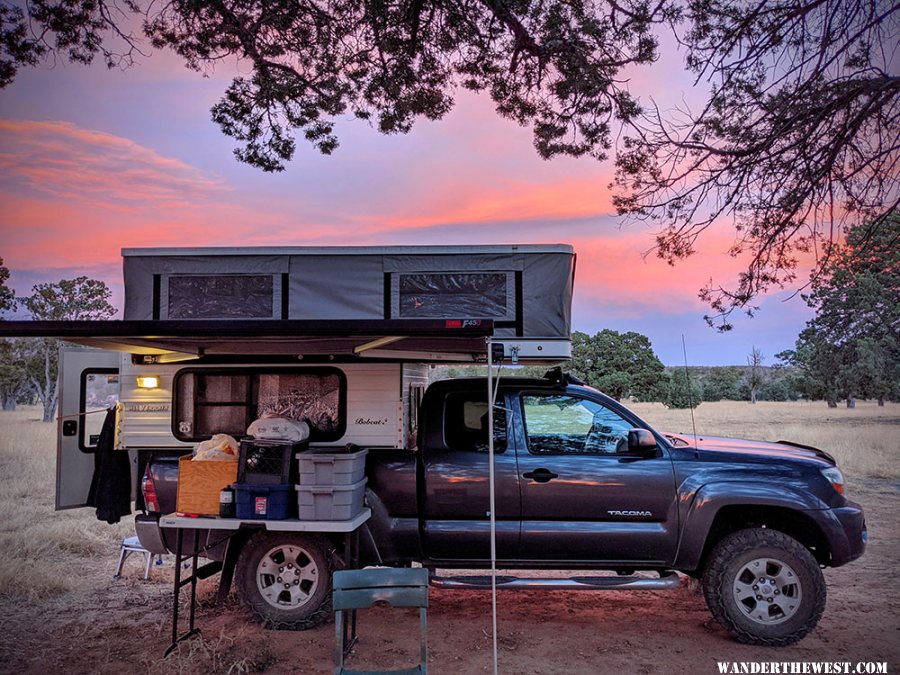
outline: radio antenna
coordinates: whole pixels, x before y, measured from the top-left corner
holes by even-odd
[[[698,449],[698,442],[694,414],[693,410],[694,406],[692,398],[692,391],[687,359],[686,352],[686,347],[684,334],[682,332],[682,341],[684,361],[684,365],[688,398],[689,402],[692,427],[695,445],[695,453]]]

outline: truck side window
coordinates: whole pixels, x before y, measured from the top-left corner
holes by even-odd
[[[488,442],[488,400],[485,392],[452,392],[445,397],[444,422],[444,437],[447,447],[453,450],[457,450],[488,453],[489,449]],[[503,408],[495,407],[494,416],[494,453],[501,453],[505,451],[507,438],[506,425],[506,412]]]
[[[586,399],[565,395],[547,394],[534,394],[521,396],[529,453],[550,455],[569,454],[615,454],[627,445],[628,432],[633,426],[613,411],[596,402]]]

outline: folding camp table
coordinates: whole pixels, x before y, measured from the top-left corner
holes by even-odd
[[[172,514],[161,516],[160,527],[177,531],[176,541],[172,615],[172,641],[165,653],[166,657],[177,647],[178,643],[200,633],[195,626],[196,588],[198,580],[207,578],[222,571],[220,581],[220,599],[230,586],[236,561],[226,552],[225,562],[213,561],[198,567],[198,558],[206,549],[200,547],[200,530],[219,530],[228,541],[243,529],[251,528],[287,532],[334,533],[344,534],[344,558],[347,569],[356,569],[359,563],[359,529],[371,516],[371,510],[366,508],[352,519],[343,521],[316,521],[291,519],[281,520],[264,520],[210,517],[189,517]],[[180,590],[184,585],[190,585],[190,598],[188,631],[178,635]],[[356,625],[355,616],[348,616],[344,620],[350,624],[345,652],[351,648],[356,639]],[[184,554],[184,538],[187,531],[192,532],[193,544],[190,554]],[[182,565],[187,559],[191,559],[191,573],[182,579]],[[214,545],[220,544],[223,540],[217,540]]]

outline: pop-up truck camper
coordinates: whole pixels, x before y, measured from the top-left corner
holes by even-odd
[[[0,322],[0,336],[51,336],[79,346],[62,350],[56,508],[85,506],[100,451],[129,456],[137,535],[149,552],[176,552],[173,646],[178,635],[178,591],[220,571],[219,597],[235,586],[238,596],[261,622],[276,628],[306,628],[330,616],[332,571],[357,566],[427,567],[434,586],[595,590],[676,588],[680,572],[703,579],[711,612],[738,640],[759,644],[791,644],[814,627],[824,609],[825,587],[820,566],[839,566],[863,554],[866,532],[862,509],[843,497],[843,479],[832,458],[820,450],[789,444],[688,437],[658,432],[619,403],[555,368],[542,378],[517,378],[513,364],[556,364],[571,357],[571,315],[575,254],[569,245],[431,247],[124,249],[124,319],[100,322]],[[602,570],[616,574],[561,578],[495,577],[497,565],[505,569]],[[441,380],[427,385],[432,364],[489,364],[484,377]],[[438,569],[491,569],[490,577],[440,576]],[[181,560],[192,558],[191,574],[182,580]]]

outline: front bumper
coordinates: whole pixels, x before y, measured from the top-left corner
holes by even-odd
[[[844,506],[810,513],[818,523],[829,544],[831,553],[829,566],[835,567],[843,565],[859,557],[864,553],[868,537],[864,514],[861,505],[848,501]]]

